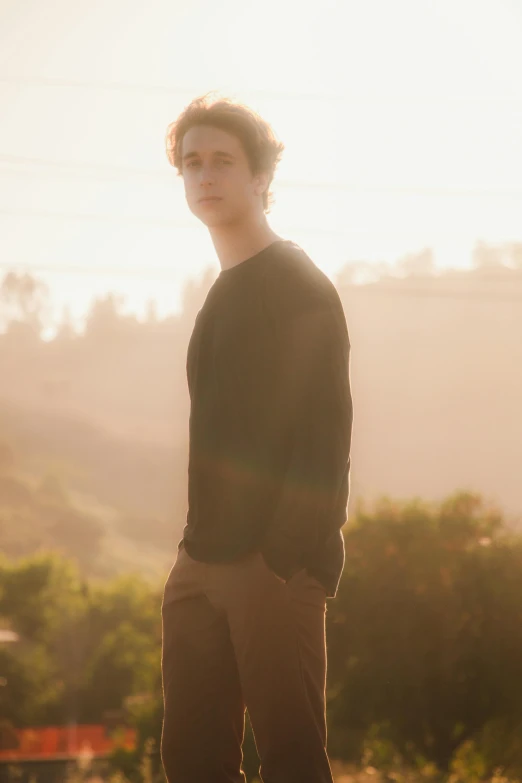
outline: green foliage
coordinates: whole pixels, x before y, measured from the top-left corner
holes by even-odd
[[[0,442],[0,547],[3,552],[14,557],[29,555],[36,551],[49,549],[61,551],[66,555],[74,557],[84,570],[89,570],[99,555],[103,529],[99,520],[75,507],[61,479],[52,472],[45,473],[37,482],[32,482],[15,471],[14,452],[6,442]]]
[[[403,758],[389,738],[389,723],[385,723],[381,724],[373,724],[370,728],[364,740],[361,762],[364,767],[371,766],[384,771],[391,771],[403,765]]]
[[[327,604],[328,675],[327,688],[329,757],[360,766],[375,781],[441,780],[445,773],[449,783],[473,783],[480,780],[522,780],[522,537],[508,532],[498,511],[486,507],[477,495],[458,493],[436,505],[415,499],[404,504],[383,498],[370,513],[361,506],[345,532],[346,563],[337,598]],[[0,689],[0,713],[17,726],[35,725],[74,719],[80,722],[101,722],[111,715],[138,728],[138,747],[133,754],[119,750],[112,760],[114,772],[134,783],[160,775],[159,752],[163,710],[161,686],[161,594],[133,573],[105,582],[86,581],[77,564],[57,553],[41,552],[18,560],[0,559],[0,616],[3,626],[19,633],[21,642],[0,649],[0,673],[8,684]],[[257,757],[248,721],[245,742],[245,769],[251,778],[256,774]]]
[[[473,740],[466,740],[457,750],[450,765],[450,772],[449,783],[480,783],[486,778],[487,766],[483,754],[477,749]]]
[[[0,716],[5,719],[9,719],[9,723],[16,726],[37,725],[48,721],[53,712],[53,707],[58,697],[58,687],[51,675],[54,669],[53,662],[44,647],[39,645],[29,649],[24,648],[14,653],[0,646],[0,675],[3,679],[3,685],[0,689]]]
[[[373,723],[390,723],[390,740],[409,764],[415,763],[415,752],[445,768],[457,747],[494,716],[522,716],[522,540],[506,534],[498,511],[485,508],[478,495],[459,493],[439,504],[428,504],[416,499],[404,505],[384,498],[370,514],[361,506],[345,533],[346,562],[337,600],[328,605],[328,698],[331,750],[339,758],[352,758],[361,752],[363,740]]]
[[[20,642],[12,646],[17,650],[0,649],[0,669],[8,684],[0,690],[4,714],[18,726],[72,720],[83,722],[99,722],[108,710],[123,709],[126,699],[135,695],[161,692],[160,676],[161,626],[161,597],[150,589],[142,579],[130,576],[119,578],[105,584],[91,585],[83,580],[76,565],[55,553],[39,553],[32,557],[11,562],[4,557],[0,562],[0,612],[5,624],[20,635]]]
[[[457,749],[450,768],[454,779],[449,783],[473,783],[472,775],[479,779],[494,776],[507,776],[510,782],[522,779],[522,721],[515,722],[508,715],[488,720],[476,733],[473,738],[467,740]]]
[[[0,399],[0,432],[9,440],[0,440],[0,550],[14,558],[47,549],[61,552],[77,561],[85,575],[109,577],[133,567],[145,572],[147,565],[153,579],[166,565],[165,553],[174,552],[179,539],[173,514],[180,520],[185,514],[181,500],[186,494],[183,485],[183,470],[173,468],[173,462],[184,458],[184,446],[168,447],[122,441],[91,425],[55,414],[36,413]],[[173,509],[173,492],[179,499]],[[22,444],[17,451],[14,446],[19,440]]]

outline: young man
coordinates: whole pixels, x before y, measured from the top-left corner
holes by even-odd
[[[344,563],[344,542],[341,529],[346,520],[349,483],[352,406],[349,377],[349,338],[342,305],[333,283],[294,242],[280,238],[268,225],[269,188],[283,148],[266,122],[245,106],[204,96],[193,101],[167,130],[168,158],[182,176],[189,209],[208,227],[222,269],[195,320],[187,355],[187,375],[191,404],[189,426],[188,515],[175,562],[165,585],[162,608],[163,630],[162,661],[164,705],[161,757],[169,783],[245,783],[242,767],[245,708],[249,714],[259,758],[262,783],[333,783],[326,747],[326,597],[335,597]]]

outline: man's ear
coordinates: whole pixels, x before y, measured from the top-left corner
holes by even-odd
[[[267,189],[269,185],[269,175],[265,172],[260,172],[256,177],[256,182],[255,191],[257,195],[262,195]]]

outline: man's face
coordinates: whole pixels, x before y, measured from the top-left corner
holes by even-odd
[[[238,138],[221,129],[210,126],[199,125],[191,127],[185,134],[182,141],[182,172],[187,203],[192,213],[210,228],[225,225],[241,224],[252,212],[263,211],[262,194],[267,186],[267,178],[265,174],[253,175],[250,169],[248,158]]]

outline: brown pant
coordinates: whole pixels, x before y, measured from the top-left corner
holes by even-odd
[[[242,769],[245,708],[248,712],[260,762],[259,772],[263,783],[334,783],[325,746],[327,734],[325,704],[326,668],[326,645],[325,630],[326,592],[323,586],[303,569],[286,583],[270,570],[259,551],[230,563],[205,563],[192,559],[182,545],[165,585],[162,608],[163,630],[162,661],[164,716],[161,743],[161,758],[169,783],[246,783]]]

